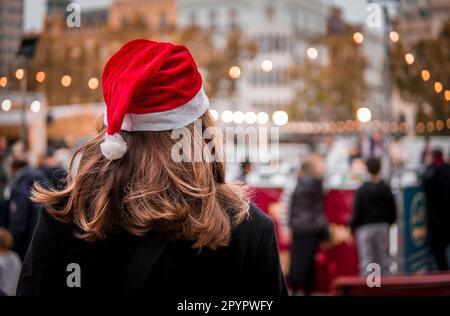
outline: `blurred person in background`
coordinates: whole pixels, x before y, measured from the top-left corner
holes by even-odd
[[[421,154],[421,158],[420,160],[422,165],[427,165],[431,163],[431,152],[430,139],[429,135],[426,135],[424,141],[424,146]]]
[[[7,185],[8,181],[8,177],[5,162],[7,146],[7,142],[5,137],[0,136],[0,227],[6,226],[7,222],[7,205],[6,200],[4,195],[4,191]]]
[[[0,228],[0,290],[9,296],[15,295],[17,287],[21,266],[21,261],[19,257],[15,252],[11,250],[13,243],[13,238],[10,232],[3,228]]]
[[[241,167],[240,172],[238,179],[239,182],[245,184],[248,182],[248,175],[252,172],[253,168],[252,163],[248,160],[250,159],[246,158],[245,161],[242,162],[240,166]]]
[[[367,170],[369,174],[369,181],[362,184],[355,194],[353,205],[352,217],[349,224],[355,235],[360,267],[360,275],[364,276],[368,274],[367,267],[370,263],[376,263],[380,265],[382,275],[388,275],[390,272],[389,268],[390,264],[389,251],[389,227],[396,221],[396,206],[394,197],[389,186],[381,179],[381,164],[380,159],[373,157],[366,160]]]
[[[30,200],[32,187],[37,182],[47,187],[48,181],[45,175],[37,169],[30,166],[26,154],[17,152],[12,157],[10,164],[10,180],[5,190],[5,197],[7,200],[7,221],[6,228],[12,233],[14,241],[13,249],[20,257],[23,260],[31,240],[37,221],[40,209],[40,206]]]
[[[289,219],[292,200],[292,196],[295,190],[298,181],[298,177],[294,176],[289,176],[286,180],[285,184],[284,184],[282,193],[280,199],[280,204],[279,223],[280,241],[288,245],[291,241],[292,233],[289,224],[290,219]]]
[[[348,161],[350,166],[351,165],[353,161],[357,159],[361,159],[362,155],[361,154],[361,149],[360,145],[357,144],[349,148],[348,157]]]
[[[371,138],[369,137],[365,134],[364,134],[359,137],[359,142],[361,150],[361,154],[359,158],[366,159],[370,156],[371,148]]]
[[[362,159],[354,159],[351,164],[350,167],[350,171],[351,173],[356,175],[359,174],[364,174],[366,170],[365,161]]]
[[[63,166],[63,162],[59,158],[57,154],[58,152],[57,150],[49,149],[48,148],[46,156],[40,158],[39,165],[39,170],[45,175],[49,182],[49,187],[59,190],[63,189],[65,186],[65,184],[67,173]]]
[[[403,168],[406,160],[406,152],[401,140],[400,136],[396,136],[389,146],[389,154],[390,164],[393,171],[399,170]]]
[[[446,254],[446,250],[450,243],[450,166],[445,163],[442,149],[433,149],[431,155],[431,164],[427,167],[423,176],[423,182],[427,203],[427,218],[430,236],[430,247],[438,266],[439,270],[449,270]]]
[[[383,156],[385,152],[383,137],[382,133],[378,131],[374,133],[370,139],[370,156],[367,158],[374,157],[381,159]]]
[[[290,266],[289,279],[293,293],[294,295],[298,290],[303,289],[305,295],[311,295],[314,285],[315,263],[314,258],[320,242],[328,239],[328,223],[324,214],[324,203],[323,178],[325,171],[324,163],[321,157],[317,155],[311,155],[302,163],[296,186],[292,196],[289,218],[289,225],[292,231],[291,262]]]

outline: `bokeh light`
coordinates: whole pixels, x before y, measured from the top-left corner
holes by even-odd
[[[45,73],[46,72],[40,71],[38,72],[37,72],[35,77],[37,82],[41,83],[44,82],[46,76]]]
[[[256,120],[258,124],[263,125],[268,123],[269,119],[269,117],[267,113],[265,112],[259,112],[257,115]]]
[[[65,87],[69,87],[71,84],[72,80],[71,76],[67,75],[64,75],[61,79],[61,84]]]
[[[257,116],[255,112],[248,112],[245,114],[244,121],[245,123],[250,124],[254,124],[256,122],[257,118]]]
[[[358,109],[356,115],[357,115],[357,119],[362,123],[366,123],[370,121],[372,116],[370,109],[366,108],[367,107],[363,107]]]
[[[241,69],[237,66],[232,66],[229,70],[229,74],[230,78],[235,79],[236,79],[240,78],[241,74]]]
[[[94,90],[98,88],[99,84],[99,80],[97,78],[93,77],[89,79],[88,83],[88,87],[92,90]]]
[[[353,39],[355,43],[360,44],[362,44],[364,40],[364,37],[362,33],[360,32],[355,32],[353,35]]]
[[[446,101],[450,101],[450,90],[446,90],[444,94],[445,99]]]
[[[3,76],[5,77],[1,77],[0,80],[0,86],[2,87],[6,87],[6,86],[8,82],[8,81],[7,77]]]
[[[272,115],[272,119],[275,125],[281,126],[285,125],[288,121],[288,114],[284,111],[275,111]]]
[[[2,110],[6,112],[10,110],[12,105],[11,100],[7,99],[5,99],[4,101],[3,99],[1,106]]]
[[[308,57],[308,58],[312,59],[316,59],[318,56],[318,50],[314,47],[309,47],[306,52],[306,53]]]
[[[221,113],[221,120],[225,123],[231,123],[233,121],[234,115],[232,111],[226,110]]]
[[[425,124],[422,122],[418,122],[416,126],[416,129],[417,133],[421,134],[425,132]]]
[[[429,80],[431,76],[429,71],[425,69],[421,71],[421,75],[423,80],[426,81],[428,81]]]
[[[219,114],[217,110],[211,109],[210,108],[209,112],[214,120],[217,121],[219,118]]]
[[[37,113],[39,112],[41,108],[41,102],[36,100],[31,103],[30,108],[33,113]]]
[[[244,122],[245,115],[244,114],[242,111],[238,111],[234,112],[233,116],[233,120],[236,124],[240,124]]]
[[[435,128],[435,123],[432,121],[428,121],[426,127],[428,132],[430,133],[434,132]]]
[[[434,89],[436,93],[438,93],[442,92],[443,88],[443,86],[441,82],[438,81],[434,83]]]
[[[23,79],[24,75],[24,70],[20,68],[18,69],[17,69],[15,73],[15,77],[19,80]]]
[[[390,40],[394,43],[398,42],[400,37],[399,38],[399,33],[395,31],[391,31],[389,34]]]
[[[405,57],[404,57],[407,64],[411,65],[415,62],[415,58],[413,54],[409,53],[405,54]]]
[[[267,60],[264,60],[261,64],[261,69],[265,72],[271,72],[273,68],[273,65],[271,60],[265,59]]]

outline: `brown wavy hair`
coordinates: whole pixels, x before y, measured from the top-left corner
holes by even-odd
[[[175,162],[171,157],[171,151],[177,140],[171,139],[171,131],[153,132],[132,132],[120,131],[128,146],[126,154],[119,160],[110,161],[104,158],[100,150],[100,145],[104,138],[106,131],[102,123],[98,135],[76,151],[72,159],[69,170],[73,170],[79,156],[79,164],[75,175],[68,174],[67,187],[61,191],[45,189],[39,185],[35,186],[32,196],[34,202],[44,204],[47,208],[48,213],[58,220],[75,224],[77,237],[89,241],[106,240],[111,233],[125,231],[137,236],[143,236],[152,230],[178,240],[193,240],[193,248],[200,249],[204,247],[212,249],[228,245],[233,228],[238,225],[247,217],[249,205],[243,188],[225,183],[225,163],[216,161],[208,162],[204,159],[200,162]],[[215,123],[208,111],[201,117],[202,131],[209,127],[215,127]],[[202,148],[211,142],[217,144],[223,140],[216,134],[209,141],[200,137]],[[194,123],[187,126],[194,138]]]

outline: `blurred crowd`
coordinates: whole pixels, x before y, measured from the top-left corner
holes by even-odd
[[[353,169],[359,170],[364,169],[367,177],[355,192],[352,209],[352,215],[347,227],[328,223],[324,214],[324,195],[322,182],[325,174],[322,156],[312,155],[302,162],[296,184],[284,208],[287,213],[287,220],[291,242],[290,268],[288,278],[294,294],[301,288],[306,296],[314,290],[315,254],[319,246],[325,247],[329,244],[355,243],[358,254],[360,275],[366,276],[373,270],[369,269],[371,263],[378,263],[382,275],[390,275],[392,259],[389,255],[389,236],[390,226],[396,221],[397,209],[395,198],[390,187],[388,179],[384,180],[381,174],[383,154],[376,137],[366,142],[364,138],[348,158]],[[447,249],[450,242],[450,166],[440,148],[430,149],[427,141],[422,155],[425,166],[420,178],[427,199],[427,220],[431,252],[439,270],[448,270]],[[405,153],[398,139],[394,139],[388,149],[391,172],[401,169],[406,160]]]
[[[70,151],[65,147],[49,148],[46,155],[39,157],[35,163],[31,163],[30,156],[23,144],[19,142],[9,146],[5,138],[1,137],[0,142],[0,294],[14,295],[21,266],[21,262],[24,258],[32,237],[37,221],[41,206],[34,203],[30,198],[32,188],[36,183],[47,188],[62,189],[65,185],[66,174],[65,161]]]
[[[338,170],[327,170],[325,162],[326,154],[312,153],[301,159],[298,172],[293,181],[286,179],[279,207],[277,211],[280,223],[279,234],[282,243],[290,245],[289,263],[285,269],[292,293],[310,294],[314,291],[315,261],[318,250],[343,243],[354,244],[357,250],[360,276],[366,276],[373,270],[367,269],[371,263],[378,263],[382,275],[389,275],[395,270],[389,249],[391,224],[395,224],[399,213],[397,200],[390,186],[396,174],[402,171],[409,159],[401,138],[395,137],[389,141],[385,140],[379,132],[370,136],[362,135],[347,148],[348,173],[363,174],[356,189],[353,200],[350,220],[346,226],[328,222],[324,209],[326,189],[324,182],[327,175]],[[420,154],[420,166],[416,171],[418,175],[417,184],[423,187],[427,202],[427,220],[430,248],[437,270],[449,270],[447,248],[450,243],[450,172],[450,157],[445,157],[443,149],[431,146],[427,137]],[[242,164],[242,175],[239,180],[244,181],[252,169],[250,163],[246,162]]]
[[[315,256],[319,248],[325,248],[336,244],[349,243],[356,245],[359,261],[361,275],[368,275],[367,267],[369,263],[379,263],[383,275],[390,275],[392,260],[389,256],[389,230],[391,225],[396,222],[398,212],[394,195],[390,186],[390,180],[382,172],[386,165],[390,166],[389,175],[402,168],[408,159],[400,139],[394,137],[387,146],[380,133],[369,136],[360,136],[347,151],[349,170],[365,173],[364,180],[356,190],[352,210],[351,220],[345,225],[329,223],[324,212],[324,199],[325,195],[324,182],[328,170],[325,163],[326,153],[311,153],[300,161],[297,176],[286,178],[280,203],[279,225],[281,242],[290,244],[290,264],[286,275],[293,293],[311,294],[314,289]],[[49,146],[47,153],[30,164],[29,154],[21,143],[8,144],[5,138],[0,138],[0,294],[14,295],[20,269],[34,230],[41,207],[30,200],[31,191],[35,183],[48,188],[60,189],[64,188],[67,174],[67,162],[71,155],[71,149],[64,146]],[[420,159],[424,167],[421,172],[420,179],[426,193],[430,246],[439,270],[448,270],[446,250],[450,242],[450,157],[445,157],[443,150],[432,146],[427,138]],[[252,163],[246,161],[241,164],[241,174],[236,181],[246,182],[253,169]]]

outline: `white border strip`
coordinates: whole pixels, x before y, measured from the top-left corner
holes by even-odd
[[[202,87],[194,98],[184,105],[174,109],[162,112],[158,112],[145,114],[138,114],[126,113],[122,125],[121,130],[130,131],[163,131],[177,129],[189,125],[205,113],[209,105],[209,100],[204,91]],[[107,125],[106,107],[105,106],[104,124]]]

